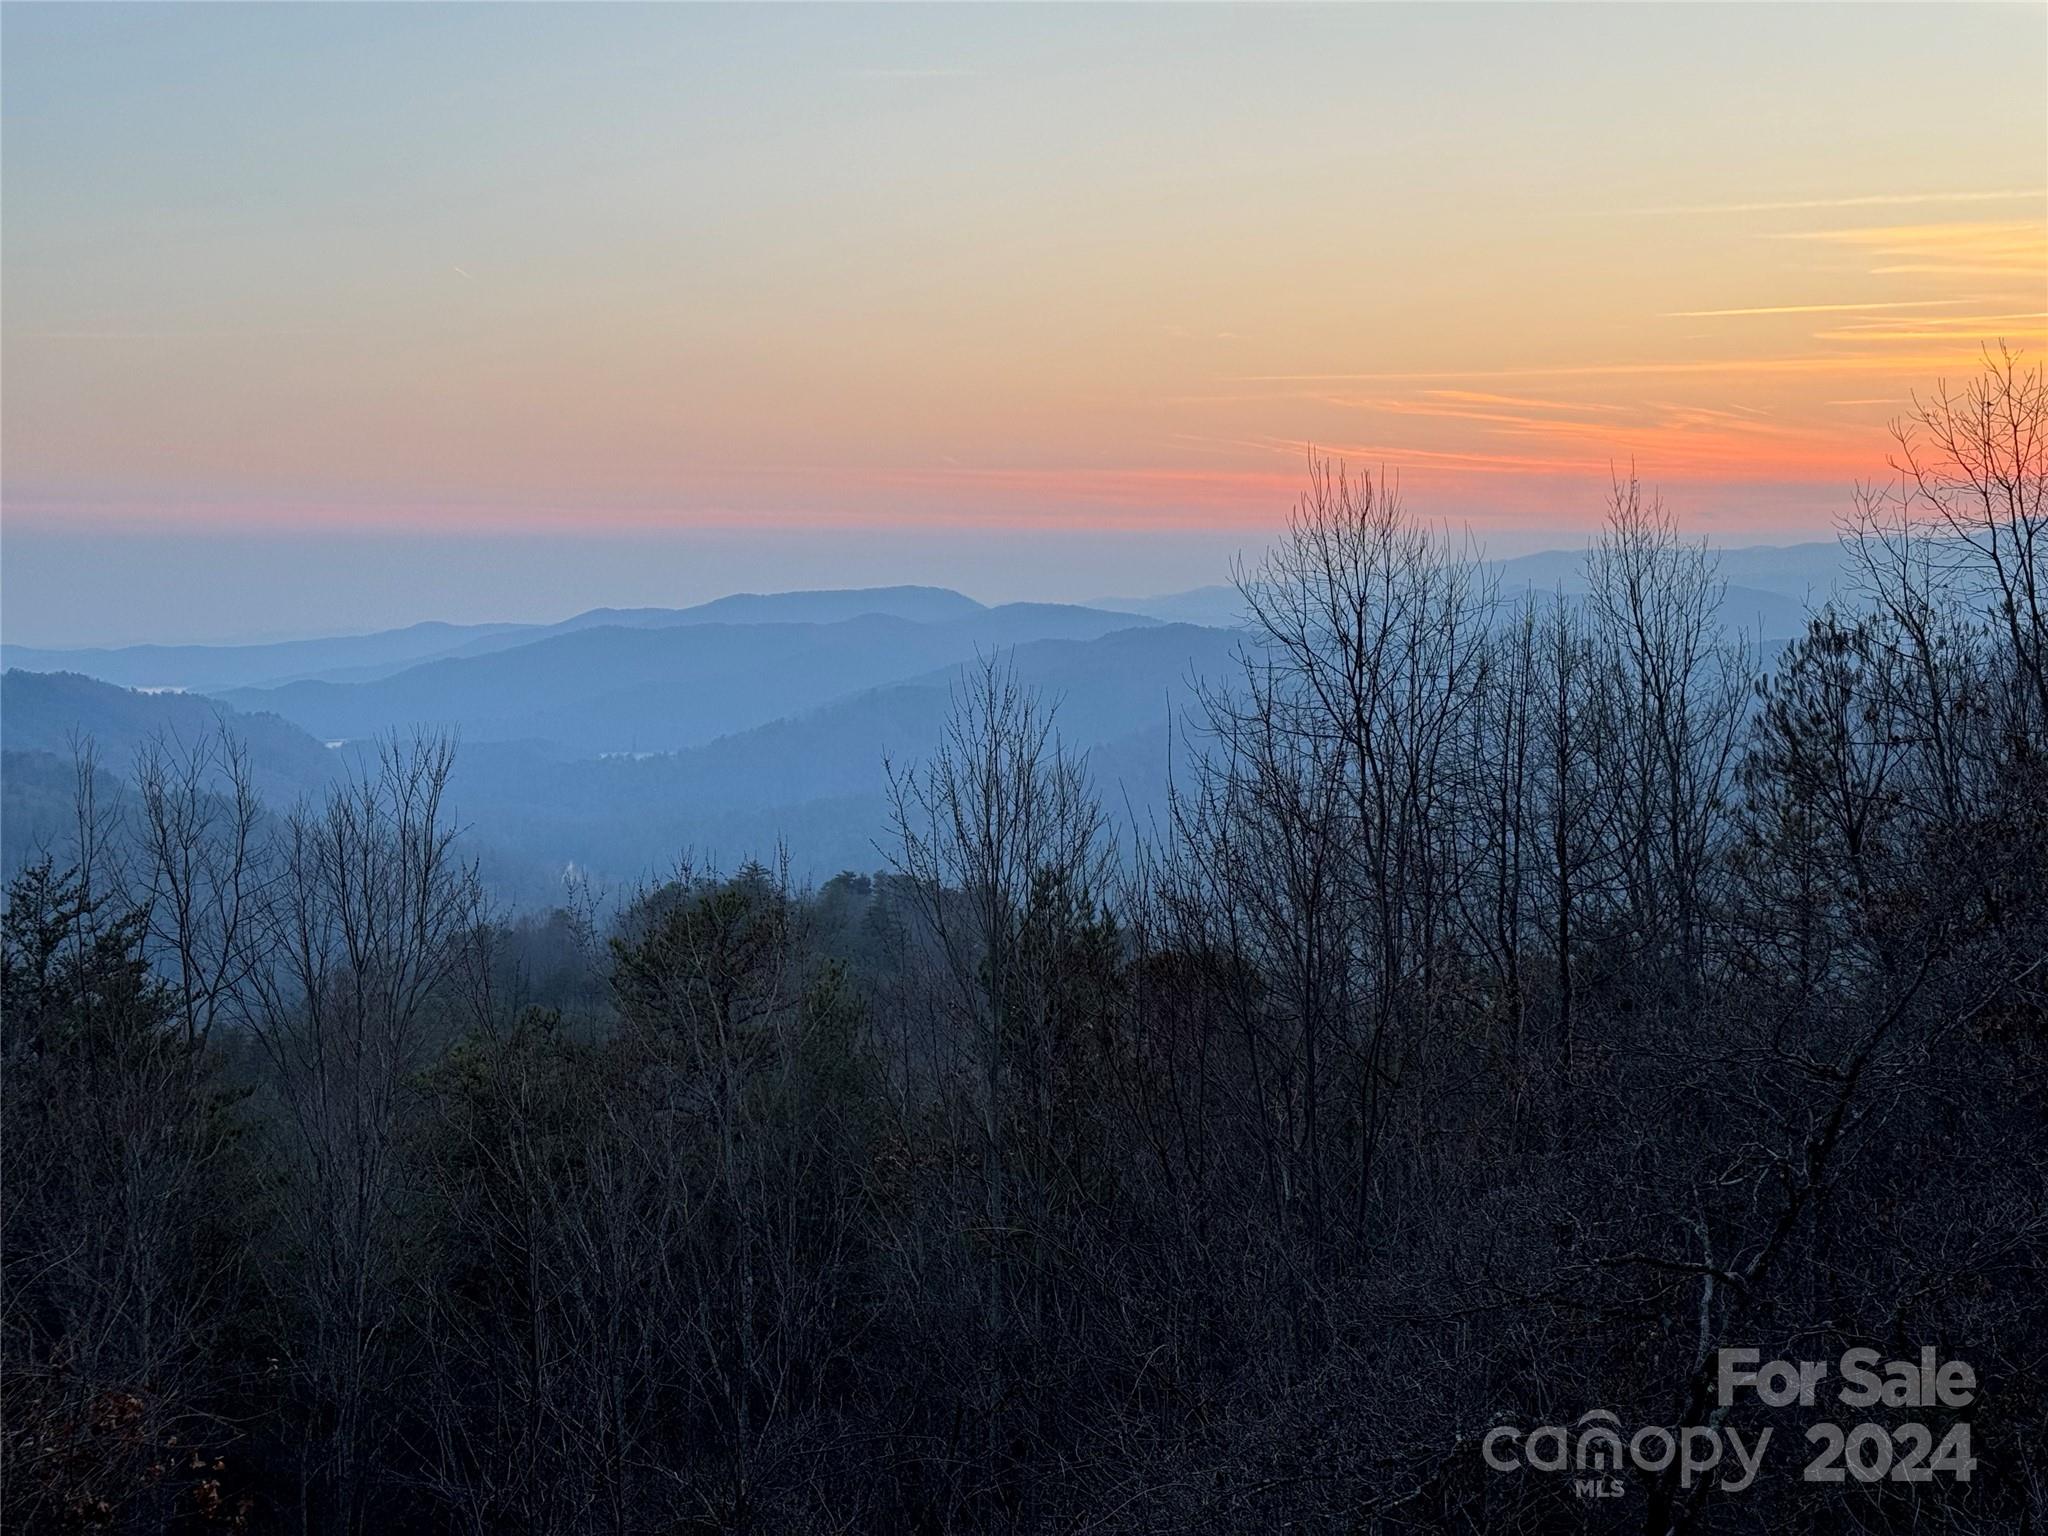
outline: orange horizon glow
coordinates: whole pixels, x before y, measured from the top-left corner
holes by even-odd
[[[1870,107],[1942,60],[2048,53],[2048,12],[1946,9],[1937,39],[1909,9],[1785,15],[1618,10],[1127,13],[893,15],[735,12],[319,14],[241,21],[227,12],[111,13],[97,29],[8,9],[5,520],[28,530],[592,532],[713,527],[1193,531],[1271,527],[1298,493],[1309,448],[1397,477],[1419,513],[1486,529],[1590,524],[1612,474],[1632,471],[1731,536],[1820,530],[1885,464],[1914,395],[1973,375],[1986,348],[2048,349],[2048,151],[2038,82],[1976,101],[1971,121]],[[1585,103],[1543,72],[1540,59],[1631,58]],[[1343,63],[1354,55],[1408,60],[1418,83],[1352,95]],[[332,84],[335,56],[387,69],[377,100]],[[1751,96],[1723,100],[1720,67],[1742,59]],[[166,57],[212,74],[167,85]]]

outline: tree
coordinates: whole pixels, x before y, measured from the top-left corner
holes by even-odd
[[[1067,754],[1054,731],[1053,714],[1001,658],[989,657],[963,672],[939,747],[922,769],[889,770],[894,865],[912,904],[929,973],[962,1068],[978,1086],[968,1101],[978,1124],[980,1183],[977,1241],[982,1253],[979,1413],[984,1420],[984,1476],[1006,1485],[1014,1474],[1001,1467],[1007,1403],[1015,1387],[1006,1352],[1035,1333],[1047,1301],[1042,1260],[1053,1203],[1050,1145],[1065,1021],[1059,1016],[1063,968],[1079,943],[1108,877],[1103,815],[1082,765]]]
[[[454,748],[446,738],[390,739],[321,804],[298,807],[284,822],[262,921],[262,960],[251,969],[248,1027],[266,1059],[279,1154],[291,1169],[281,1218],[289,1258],[278,1274],[288,1327],[278,1346],[303,1413],[301,1483],[308,1514],[321,1509],[337,1530],[356,1532],[369,1522],[378,1455],[391,1430],[387,1401],[408,1366],[395,1322],[404,1293],[399,1271],[403,1225],[402,1128],[413,1107],[414,1077],[452,1010],[446,992],[483,910],[474,870],[462,863],[443,808]]]
[[[0,1229],[6,1428],[0,1436],[0,1485],[12,1529],[158,1531],[174,1520],[232,1519],[214,1448],[230,1437],[219,1397],[237,1347],[227,1328],[250,1265],[251,1172],[244,1158],[239,1098],[222,1084],[218,1057],[185,1033],[176,995],[153,974],[147,958],[148,913],[44,859],[11,881],[0,936],[0,1058],[4,1063],[4,1229]]]
[[[133,777],[138,805],[134,842],[139,851],[150,943],[165,956],[188,1041],[206,1040],[221,1017],[243,993],[257,960],[252,938],[265,894],[264,812],[254,787],[247,750],[223,724],[188,746],[165,734],[149,741],[139,755]]]

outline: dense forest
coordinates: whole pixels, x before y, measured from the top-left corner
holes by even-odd
[[[4,1512],[18,1531],[893,1532],[2020,1530],[2048,1509],[2048,403],[2039,368],[2004,357],[1903,424],[1895,470],[1843,519],[1858,588],[1777,655],[1720,621],[1714,560],[1635,482],[1618,484],[1577,600],[1503,595],[1481,564],[1374,483],[1323,463],[1264,560],[1239,574],[1251,622],[1238,672],[1183,723],[1200,748],[1164,813],[1134,827],[1061,742],[1057,709],[991,655],[957,692],[943,739],[891,773],[886,865],[805,889],[775,865],[689,869],[625,902],[513,918],[493,909],[446,804],[452,742],[401,736],[347,784],[291,805],[263,803],[233,736],[162,740],[127,766],[82,759],[68,847],[11,881],[4,928]],[[1719,1351],[1833,1361],[1849,1348],[1967,1362],[1978,1383],[1968,1479],[1804,1481],[1809,1413],[1716,1400]],[[1779,1430],[1753,1485],[1628,1468],[1614,1497],[1482,1452],[1495,1426],[1574,1425],[1599,1410],[1622,1424]]]

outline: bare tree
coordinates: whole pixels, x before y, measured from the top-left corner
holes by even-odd
[[[398,1301],[401,1125],[450,980],[481,910],[475,872],[460,861],[444,802],[455,753],[448,739],[420,736],[383,742],[375,759],[315,806],[301,806],[285,821],[264,920],[264,963],[254,969],[250,1029],[268,1060],[279,1104],[278,1131],[293,1172],[283,1220],[296,1258],[283,1275],[300,1325],[285,1345],[294,1379],[308,1395],[304,1497],[329,1500],[340,1530],[360,1530],[368,1518],[371,1459],[389,1428],[376,1411],[400,1364],[393,1320]]]
[[[1606,528],[1591,552],[1588,571],[1604,664],[1612,670],[1613,759],[1606,767],[1626,794],[1623,876],[1640,942],[1674,960],[1678,986],[1690,986],[1702,963],[1716,854],[1725,831],[1729,796],[1754,664],[1749,648],[1718,622],[1724,591],[1706,544],[1685,542],[1671,513],[1632,477],[1614,486]]]
[[[1863,490],[1843,532],[1866,594],[1924,650],[1930,647],[1926,626],[1934,612],[1955,610],[1990,621],[2000,636],[2041,730],[2048,715],[2048,389],[2041,368],[2003,350],[1960,390],[1943,383],[1894,427],[1893,480]]]
[[[1255,575],[1238,580],[1265,660],[1262,680],[1254,678],[1252,710],[1271,712],[1261,697],[1277,696],[1305,751],[1337,765],[1348,799],[1343,881],[1357,936],[1346,1052],[1355,1127],[1354,1218],[1362,1223],[1394,1091],[1422,1051],[1442,1001],[1461,855],[1457,828],[1463,787],[1454,769],[1469,717],[1481,694],[1496,592],[1475,561],[1405,517],[1396,494],[1323,461],[1311,461],[1310,488]]]
[[[150,936],[173,980],[188,1041],[208,1039],[221,1015],[243,994],[257,959],[253,938],[264,893],[266,850],[262,836],[264,810],[254,788],[247,749],[223,723],[189,746],[161,733],[140,752],[134,772],[137,823],[134,839],[144,860],[139,874],[150,919]]]
[[[969,1070],[979,1079],[971,1104],[979,1122],[981,1283],[987,1463],[995,1476],[1009,1381],[1002,1354],[1013,1324],[1034,1325],[1045,1298],[1034,1257],[1042,1255],[1051,1193],[1044,1158],[1051,1140],[1058,1055],[1067,1021],[1059,1016],[1060,974],[1078,923],[1107,886],[1109,855],[1102,815],[1083,765],[1065,752],[1048,709],[1003,659],[991,655],[963,672],[940,746],[922,768],[889,769],[894,864],[911,902]]]

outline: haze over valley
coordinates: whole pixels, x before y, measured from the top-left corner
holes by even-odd
[[[426,727],[459,741],[452,797],[498,895],[516,906],[542,908],[570,893],[565,876],[620,894],[664,875],[680,853],[726,869],[785,852],[798,876],[812,881],[887,864],[885,764],[912,765],[939,742],[955,690],[980,659],[1000,659],[1056,706],[1059,735],[1084,757],[1120,819],[1153,824],[1166,815],[1169,783],[1203,749],[1198,690],[1229,686],[1248,646],[1238,589],[1226,583],[1179,593],[1074,604],[983,604],[950,588],[900,587],[734,595],[686,608],[593,609],[551,624],[416,624],[399,630],[276,643],[69,650],[0,646],[0,720],[7,757],[0,846],[9,869],[67,836],[74,741],[91,738],[113,794],[134,753],[162,734],[190,744],[221,723],[249,745],[259,785],[280,807],[325,788],[385,737]],[[1841,577],[1840,549],[1818,544],[1723,551],[1723,623],[1775,648],[1792,638]],[[1554,551],[1497,562],[1488,569],[1504,599],[1582,594],[1584,552]]]

